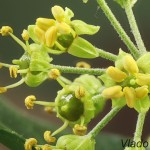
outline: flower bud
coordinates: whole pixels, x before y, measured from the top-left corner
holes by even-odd
[[[29,40],[29,35],[28,31],[24,29],[22,34],[21,35],[24,40],[27,41]]]
[[[39,42],[41,43],[45,43],[45,31],[40,28],[37,26],[35,26],[34,31],[35,35],[36,35]]]
[[[60,137],[57,142],[56,146],[59,148],[60,146],[62,149],[73,150],[94,150],[95,148],[95,140],[93,139],[91,139],[91,137],[87,135],[83,136],[71,135],[66,135],[61,137]]]
[[[111,66],[107,68],[109,69],[106,70],[106,74],[107,74],[116,82],[122,82],[127,76],[128,75],[119,69],[115,67]]]

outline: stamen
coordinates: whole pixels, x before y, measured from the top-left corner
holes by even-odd
[[[24,143],[25,150],[32,150],[33,147],[37,145],[37,140],[34,138],[28,138],[30,139],[26,139],[25,144]]]
[[[76,67],[83,68],[91,68],[91,65],[86,62],[82,61],[78,62],[76,65]]]
[[[54,143],[56,140],[56,138],[51,136],[51,131],[45,131],[44,134],[44,138],[46,142],[50,143]]]
[[[85,135],[87,131],[87,127],[86,126],[82,126],[78,124],[76,124],[73,129],[73,131],[75,135],[84,136]]]

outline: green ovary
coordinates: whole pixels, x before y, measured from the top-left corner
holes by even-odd
[[[66,119],[70,121],[77,121],[81,116],[82,114],[83,116],[84,111],[84,107],[83,103],[72,94],[70,93],[71,94],[63,95],[59,101],[58,111],[61,116]]]

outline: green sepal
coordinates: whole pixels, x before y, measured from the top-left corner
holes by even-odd
[[[65,22],[68,24],[70,24],[70,21],[73,16],[74,18],[74,14],[72,10],[67,7],[65,7]]]
[[[134,107],[136,111],[140,112],[138,113],[143,112],[147,112],[149,110],[150,106],[150,101],[149,96],[145,96],[144,98],[136,100]]]
[[[124,59],[123,58],[127,55],[129,54],[125,52],[120,48],[119,51],[119,55],[117,56],[117,60],[115,62],[115,67],[116,67],[121,70],[125,69],[124,68],[123,65]]]
[[[16,59],[12,61],[13,64],[18,65],[19,65],[19,69],[25,69],[29,68],[31,58],[29,54],[26,52],[25,52],[20,59]]]
[[[52,58],[48,55],[47,51],[44,47],[44,46],[36,44],[31,44],[30,46],[31,54],[30,67],[29,65],[30,71],[48,71],[46,70],[50,69],[50,63],[52,60]]]
[[[117,83],[113,80],[112,79],[109,75],[105,74],[104,74],[100,76],[99,75],[99,79],[101,79],[104,84],[104,85],[107,89],[107,87],[115,86],[116,84]]]
[[[127,0],[113,0],[116,2],[123,8],[125,7],[125,4]],[[130,0],[131,6],[131,7],[135,6],[133,5],[138,1],[136,0]]]
[[[40,85],[42,83],[47,79],[48,79],[48,73],[46,72],[28,72],[26,76],[25,77],[25,83],[30,87],[36,87]]]
[[[72,22],[71,20],[71,25],[75,31],[77,35],[88,34],[88,35],[92,35],[98,32],[100,28],[100,26],[98,26],[90,25],[80,20],[73,20]]]
[[[34,32],[34,29],[36,25],[29,25],[27,29],[29,34],[29,37],[36,43],[40,43],[37,37]]]
[[[122,107],[126,105],[126,101],[125,97],[121,97],[123,98],[113,99],[112,100],[112,108],[116,107],[117,106]]]
[[[86,40],[80,37],[76,37],[73,41],[69,48],[68,49],[68,53],[74,56],[81,58],[95,58],[99,56],[98,52],[97,52],[95,47],[90,43]]]
[[[150,52],[147,52],[147,53],[143,55],[137,60],[137,64],[140,70],[145,73],[150,73]]]
[[[84,2],[82,3],[87,3],[89,1],[87,0],[81,0]]]
[[[56,147],[60,149],[75,150],[95,150],[95,140],[93,139],[91,139],[91,137],[87,135],[83,136],[71,135],[66,135],[61,137],[60,137],[57,142],[56,145]]]

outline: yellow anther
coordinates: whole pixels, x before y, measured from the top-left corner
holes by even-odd
[[[34,31],[34,32],[38,39],[41,43],[45,43],[45,31],[40,28],[37,26],[35,26]]]
[[[55,25],[55,20],[54,19],[42,18],[37,18],[36,23],[36,25],[40,28],[45,31],[50,27]]]
[[[8,33],[13,33],[13,29],[9,26],[3,26],[0,30],[0,34],[1,32],[2,36],[6,36],[10,34]]]
[[[62,34],[69,34],[71,31],[71,27],[67,24],[64,22],[60,22],[62,23],[57,24],[57,28],[59,33]]]
[[[47,30],[45,34],[46,44],[46,46],[51,47],[53,47],[57,38],[57,28],[54,26],[53,26]]]
[[[49,73],[49,78],[54,79],[56,79],[61,75],[59,70],[57,69],[51,69]]]
[[[87,127],[85,126],[81,126],[83,125],[76,124],[73,129],[73,131],[75,135],[84,136],[85,135],[87,131]]]
[[[64,20],[65,14],[64,9],[62,7],[55,5],[57,6],[52,7],[51,10],[53,15],[56,20],[60,22]]]
[[[127,106],[131,108],[133,108],[136,100],[136,94],[134,88],[130,87],[125,87],[123,90],[126,100]]]
[[[36,99],[37,98],[33,95],[29,95],[31,96],[27,96],[25,100],[25,105],[27,108],[28,109],[33,109],[34,103],[34,102]]]
[[[85,96],[85,88],[83,86],[79,86],[75,91],[75,97],[79,99],[80,99]]]
[[[54,112],[54,107],[45,107],[44,110],[45,111],[50,114]]]
[[[17,72],[18,70],[16,66],[11,66],[9,67],[10,77],[13,78],[17,78]]]
[[[124,65],[125,71],[126,69],[129,73],[134,74],[139,72],[139,70],[136,62],[132,56],[130,55],[126,55],[124,58],[123,67]]]
[[[37,145],[37,140],[34,138],[28,138],[30,139],[26,139],[25,144],[24,143],[25,150],[32,150],[33,147]]]
[[[46,144],[42,146],[42,150],[52,150],[51,146],[47,144]]]
[[[76,66],[76,67],[83,68],[91,68],[91,65],[83,61],[81,61],[77,63]]]
[[[145,74],[140,73],[136,74],[136,83],[141,86],[146,85],[150,85],[150,74]]]
[[[0,87],[0,93],[5,93],[7,90],[8,89],[4,87]]]
[[[29,40],[29,35],[28,31],[24,29],[21,35],[24,40],[27,41]]]
[[[148,91],[148,86],[141,86],[143,87],[139,87],[135,89],[136,97],[139,98],[139,99],[144,97],[148,95],[149,89]]]
[[[122,82],[127,76],[128,75],[119,69],[115,67],[111,66],[107,68],[106,72],[114,81],[118,82]]]
[[[51,136],[51,132],[49,131],[45,131],[44,134],[44,138],[46,142],[50,143],[54,143],[56,140],[56,138]]]
[[[110,97],[110,99],[115,98],[119,98],[123,96],[122,87],[120,86],[113,86],[108,88],[107,88],[103,90],[102,94],[105,98],[109,99]]]

